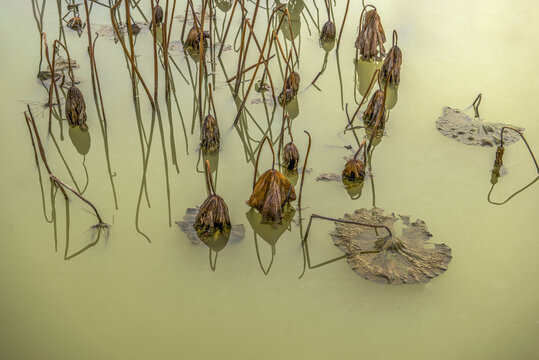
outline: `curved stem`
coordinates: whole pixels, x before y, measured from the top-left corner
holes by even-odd
[[[398,34],[396,30],[393,30],[393,42],[392,46],[394,47],[397,46],[398,42]]]
[[[362,147],[363,149],[366,143],[366,139],[367,141],[366,136],[362,141],[357,151],[354,155],[354,160],[358,158],[357,157],[362,149]]]
[[[304,131],[308,136],[308,146],[304,163],[302,171],[302,175],[300,185],[300,189],[298,201],[298,207],[301,212],[301,205],[302,193],[304,181],[305,174],[307,165],[307,161],[310,153],[311,145],[311,137],[310,133],[305,130]]]
[[[499,146],[503,147],[503,133],[505,129],[511,130],[517,133],[518,133],[525,143],[526,146],[530,154],[538,172],[539,174],[539,166],[533,153],[527,141],[521,131],[510,126],[503,126],[501,130],[500,135],[501,141],[501,145]]]
[[[472,105],[474,109],[475,116],[477,119],[480,115],[479,114],[478,108],[481,102],[482,98],[482,94],[480,93],[476,98],[472,104]]]
[[[60,40],[55,40],[52,47],[56,49],[56,46],[59,45],[65,50],[67,56],[68,62],[68,72],[71,80],[71,84],[74,85],[75,83],[73,71],[71,65],[71,60],[69,52],[66,46],[59,41]]]
[[[265,136],[260,144],[259,150],[257,156],[255,164],[254,176],[253,183],[253,189],[254,189],[256,182],[256,177],[258,170],[258,165],[260,156],[264,143],[267,141],[270,147],[273,156],[272,169],[274,169],[275,159],[275,155],[273,147],[271,141],[268,137],[269,136]]]
[[[337,42],[336,51],[337,53],[339,50],[339,48],[342,34],[346,20],[349,7],[350,0],[347,0],[347,3],[345,12],[342,24],[340,30]]]

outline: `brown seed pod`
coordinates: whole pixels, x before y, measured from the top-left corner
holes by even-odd
[[[247,202],[248,205],[258,210],[262,216],[262,220],[276,223],[280,222],[282,218],[282,208],[286,203],[296,199],[296,194],[294,188],[285,176],[275,169],[270,169],[261,175],[256,183],[251,196]]]
[[[328,21],[323,25],[320,37],[321,42],[331,41],[335,40],[336,34],[336,29],[335,25],[332,21]]]
[[[356,182],[360,182],[364,180],[365,176],[365,166],[361,160],[357,159],[350,159],[346,164],[344,169],[342,173],[342,177],[348,180]]]
[[[284,146],[283,153],[283,163],[285,167],[289,170],[293,170],[298,168],[297,167],[299,160],[299,154],[298,150],[296,146],[293,142],[289,142]]]
[[[211,115],[207,115],[203,122],[202,131],[201,137],[202,137],[200,145],[203,151],[212,152],[216,150],[220,147],[220,134],[218,124],[216,119]]]
[[[384,97],[385,99],[384,91],[377,89],[371,98],[367,107],[363,115],[363,120],[367,126],[374,126],[377,118],[380,116],[380,123],[379,127],[382,128],[385,123],[385,115]]]
[[[195,220],[194,226],[198,233],[206,235],[212,235],[216,231],[229,229],[231,225],[228,208],[225,201],[221,197],[216,194],[211,177],[210,165],[207,159],[205,169],[207,186],[210,192],[210,196],[208,196],[201,206]]]
[[[228,208],[225,201],[218,195],[212,194],[204,201],[200,208],[195,221],[195,226],[196,230],[206,233],[212,233],[218,230],[224,230],[230,227],[231,225]]]
[[[287,80],[287,88],[292,89],[295,95],[298,92],[300,83],[300,77],[298,73],[294,71],[292,71],[289,76]]]
[[[275,161],[275,155],[270,139],[266,135],[260,145],[255,165],[255,175],[252,194],[247,202],[248,205],[258,210],[262,216],[262,221],[268,221],[276,224],[282,220],[282,209],[285,204],[296,199],[296,194],[294,188],[286,177],[281,173],[273,168]],[[273,157],[272,169],[268,170],[264,173],[256,181],[256,176],[258,169],[258,163],[263,145],[266,141],[269,143]]]
[[[158,3],[154,8],[153,15],[156,27],[162,24],[164,16],[164,13],[162,8]]]
[[[399,85],[400,81],[400,70],[402,63],[402,52],[397,45],[398,39],[397,31],[393,31],[393,46],[389,51],[383,63],[381,70],[381,77],[385,80],[392,84]]]
[[[376,8],[369,10],[365,14],[366,6],[362,13],[360,23],[360,30],[356,41],[355,46],[363,57],[367,59],[382,59],[385,55],[385,51],[384,44],[386,40],[385,33],[378,14]],[[363,18],[363,13],[365,13],[364,19]]]
[[[502,146],[498,146],[496,151],[495,160],[492,171],[492,174],[496,176],[496,177],[500,177],[500,171],[503,164],[504,147]]]
[[[200,30],[195,26],[193,26],[190,30],[184,43],[184,47],[187,48],[191,48],[195,50],[198,50],[200,45]],[[209,33],[205,31],[204,34],[203,45],[205,49],[207,45],[207,43],[206,39],[210,37]]]
[[[74,30],[79,31],[83,29],[83,24],[81,18],[78,16],[76,16],[74,17],[68,21],[67,25],[70,29]]]
[[[87,129],[86,121],[87,117],[85,110],[85,103],[83,95],[81,91],[74,85],[72,85],[67,92],[65,110],[69,124],[72,126],[79,126],[83,130]]]

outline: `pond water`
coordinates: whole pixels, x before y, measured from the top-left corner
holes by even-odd
[[[149,358],[296,359],[402,358],[407,359],[530,359],[539,356],[539,332],[538,241],[539,186],[536,182],[500,206],[487,201],[495,148],[467,146],[442,136],[434,125],[444,106],[462,109],[472,116],[471,102],[482,92],[481,115],[486,121],[508,123],[523,127],[530,145],[539,152],[539,112],[534,100],[539,90],[536,65],[539,6],[533,1],[478,1],[409,0],[375,1],[391,46],[390,32],[397,28],[404,57],[398,94],[394,91],[384,138],[373,153],[371,175],[359,193],[349,194],[341,182],[315,181],[323,173],[340,173],[357,142],[352,132],[342,132],[347,122],[345,107],[354,112],[375,66],[363,65],[356,75],[354,43],[362,7],[352,0],[338,56],[333,48],[328,54],[325,70],[314,86],[308,86],[323,66],[325,53],[318,43],[317,21],[321,27],[326,18],[323,1],[296,0],[290,8],[302,82],[297,101],[290,106],[293,134],[303,163],[309,130],[312,143],[302,197],[302,212],[295,211],[294,221],[270,232],[245,203],[251,192],[256,150],[265,133],[275,142],[281,128],[282,107],[262,102],[262,94],[252,91],[247,102],[248,115],[232,126],[238,107],[225,80],[236,72],[240,19],[236,14],[220,61],[208,65],[221,132],[221,151],[211,159],[217,191],[228,203],[232,224],[244,224],[245,238],[230,242],[217,253],[201,243],[193,243],[175,223],[206,198],[203,163],[199,150],[199,120],[196,105],[197,62],[185,55],[179,44],[185,1],[178,0],[171,36],[171,71],[174,87],[169,107],[165,101],[164,70],[159,65],[159,103],[161,118],[155,117],[141,85],[136,112],[128,64],[120,44],[113,40],[109,10],[94,3],[91,15],[92,32],[101,31],[95,51],[107,121],[106,128],[100,126],[92,88],[87,36],[63,27],[71,56],[80,66],[73,71],[87,102],[89,137],[52,119],[52,135],[48,133],[48,93],[38,80],[41,25],[50,45],[60,36],[57,1],[1,1],[0,41],[1,107],[2,225],[0,229],[0,359],[145,359]],[[448,270],[425,285],[384,285],[366,280],[352,270],[329,235],[335,224],[316,220],[307,243],[312,267],[308,267],[301,241],[307,223],[296,221],[313,213],[333,217],[372,206],[426,221],[435,243],[446,243],[453,251]],[[93,202],[110,228],[110,235],[95,242],[90,226],[97,222],[89,207],[71,195],[68,203],[52,189],[43,164],[38,171],[23,113],[28,103],[32,107],[52,172]],[[504,160],[508,171],[493,189],[491,201],[500,203],[536,179],[537,173],[522,142],[507,147]],[[136,38],[135,49],[140,72],[153,92],[153,38],[146,24]],[[220,39],[231,12],[216,8],[215,31]],[[260,9],[254,30],[262,40],[270,12]],[[275,57],[270,63],[276,89],[283,88],[281,69]],[[332,6],[339,33],[346,2],[339,1]],[[265,147],[260,160],[260,171],[271,167],[271,153]],[[246,65],[257,62],[252,43]],[[141,10],[149,15],[150,1],[140,1]],[[145,22],[138,9],[131,10],[136,21]],[[67,11],[66,2],[58,0],[62,17]],[[247,2],[248,17],[252,17],[254,2]],[[291,48],[284,35],[279,35],[284,47]],[[125,19],[123,3],[119,18]],[[246,93],[248,81],[239,90]],[[355,132],[361,140],[363,128]]]

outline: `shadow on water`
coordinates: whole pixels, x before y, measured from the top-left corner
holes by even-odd
[[[256,254],[261,269],[265,275],[268,275],[273,265],[276,252],[276,244],[282,235],[287,231],[291,231],[291,222],[294,217],[296,210],[288,203],[283,210],[283,215],[282,222],[278,224],[273,224],[263,223],[261,214],[257,211],[251,208],[245,215],[250,225],[253,230]],[[258,236],[262,239],[270,246],[271,252],[269,264],[265,267],[264,267],[258,243]]]

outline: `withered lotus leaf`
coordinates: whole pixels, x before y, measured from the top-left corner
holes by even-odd
[[[480,117],[476,117],[472,118],[460,110],[449,107],[444,107],[441,115],[436,122],[436,127],[441,134],[449,138],[467,145],[472,145],[493,147],[501,144],[500,132],[503,127],[509,125],[501,123],[491,123],[483,121]],[[503,134],[503,139],[504,145],[509,145],[515,143],[521,139],[518,133],[505,131]],[[520,131],[525,129],[518,127],[514,127]]]
[[[202,139],[201,140],[201,146],[202,150],[210,152],[217,150],[220,146],[220,136],[219,127],[216,119],[211,115],[207,115],[203,123],[201,134]]]
[[[366,12],[359,34],[356,40],[355,46],[363,57],[367,59],[371,59],[373,58],[378,59],[385,56],[385,51],[384,44],[386,40],[385,32],[381,23],[381,20],[375,8]]]
[[[86,110],[84,98],[82,92],[73,84],[68,90],[66,100],[65,110],[68,122],[72,126],[79,126],[83,130],[87,129],[86,121],[87,117],[85,110]]]
[[[433,244],[428,242],[432,237],[424,221],[418,219],[412,223],[409,216],[391,214],[386,216],[383,210],[375,207],[369,210],[360,208],[351,214],[347,214],[340,220],[344,220],[372,224],[383,225],[391,230],[392,236],[383,229],[375,229],[360,225],[345,223],[336,223],[336,228],[331,234],[334,242],[346,255],[348,262],[355,271],[365,278],[372,281],[389,284],[402,284],[425,283],[444,272],[452,258],[450,248],[444,244]],[[396,221],[402,221],[402,234],[398,234],[395,228]]]

